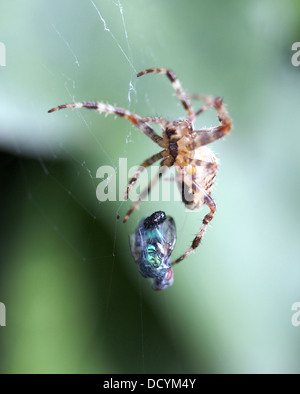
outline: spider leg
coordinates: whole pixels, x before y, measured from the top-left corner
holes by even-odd
[[[125,195],[125,200],[129,199],[128,198],[128,195],[131,189],[140,176],[144,169],[150,166],[157,161],[162,158],[163,158],[164,154],[166,151],[164,150],[160,152],[156,154],[155,154],[149,158],[144,161],[139,167],[137,171],[134,175],[129,182]]]
[[[122,223],[126,223],[129,218],[134,211],[139,205],[144,198],[148,195],[153,187],[159,180],[166,171],[170,165],[166,164],[166,159],[162,161],[158,174],[155,176],[153,180],[151,180],[147,188],[143,190],[143,191],[140,195],[139,199],[133,204],[127,213]]]
[[[177,78],[173,71],[167,69],[161,68],[155,68],[151,69],[148,69],[137,74],[137,78],[145,74],[153,72],[164,74],[166,75],[171,82],[172,86],[188,115],[189,120],[193,120],[195,117],[194,111],[191,103],[188,97],[188,96],[183,89],[180,82]]]
[[[143,120],[141,121],[147,122],[145,123],[152,122],[156,124],[160,124],[162,127],[164,129],[172,122],[168,120],[161,117],[146,117],[141,119]]]
[[[190,100],[194,100],[201,101],[208,103],[212,101],[213,101],[213,96],[208,95],[204,95],[196,93],[189,93],[187,95]]]
[[[221,125],[209,129],[197,130],[192,131],[196,134],[194,141],[187,145],[188,150],[194,150],[200,147],[208,144],[224,136],[230,132],[232,123],[231,119],[222,100],[219,96],[214,99],[213,105],[216,109],[218,114],[219,121],[221,122]]]
[[[200,229],[197,234],[193,241],[191,246],[188,250],[172,263],[172,265],[174,265],[180,262],[184,259],[193,251],[198,247],[205,232],[207,226],[212,219],[216,210],[216,205],[214,201],[203,189],[203,191],[205,194],[205,202],[208,207],[209,207],[210,211],[208,214],[206,214],[202,222]],[[199,185],[196,186],[199,187]]]
[[[153,141],[163,148],[166,148],[163,138],[158,135],[140,116],[134,114],[129,111],[122,108],[115,107],[109,104],[105,104],[101,102],[76,102],[76,103],[60,105],[56,107],[49,110],[48,113],[65,108],[83,108],[92,109],[97,111],[102,114],[103,112],[107,115],[112,114],[130,120],[132,124],[138,128],[147,136]]]
[[[206,104],[201,107],[200,109],[195,112],[195,117],[196,117],[209,108],[212,108],[210,107],[214,106],[214,98],[211,96],[204,95],[198,94],[188,94],[188,98],[191,100],[196,100],[205,102]]]

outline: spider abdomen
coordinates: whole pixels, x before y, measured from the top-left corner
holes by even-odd
[[[198,161],[202,163],[209,163],[210,167],[203,165],[198,165],[193,163],[183,166],[182,161],[178,159],[179,165],[175,162],[177,184],[181,193],[183,202],[188,209],[193,210],[201,207],[205,202],[205,194],[211,195],[217,170],[217,159],[213,152],[208,147],[204,146],[197,149],[193,152],[189,152],[188,159]]]

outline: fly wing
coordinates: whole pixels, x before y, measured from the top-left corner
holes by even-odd
[[[132,233],[134,234],[129,235],[129,241],[131,253],[136,263],[139,259],[140,254],[140,250],[141,249],[137,248],[136,241],[136,232]]]
[[[176,233],[176,228],[175,223],[172,217],[168,216],[166,220],[161,224],[161,230],[162,242],[165,252],[168,256],[170,256],[174,248],[176,241],[177,238]]]
[[[143,225],[144,220],[145,219],[141,220],[135,232],[130,235],[129,236],[129,241],[131,253],[135,261],[138,263],[141,257],[141,255],[144,249],[147,242],[144,226]]]

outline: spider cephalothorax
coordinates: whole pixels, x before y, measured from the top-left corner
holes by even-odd
[[[217,160],[213,153],[206,145],[228,134],[231,128],[231,119],[220,97],[213,97],[196,94],[187,95],[172,70],[155,68],[139,72],[138,77],[151,72],[164,74],[168,77],[178,97],[187,113],[187,119],[172,121],[157,117],[149,117],[143,118],[124,109],[100,102],[81,102],[61,105],[48,111],[49,112],[64,108],[83,108],[94,109],[101,113],[116,115],[127,119],[153,141],[163,149],[144,161],[140,166],[128,185],[125,198],[128,198],[128,193],[145,168],[160,160],[160,171],[141,194],[139,200],[134,203],[124,218],[125,223],[140,203],[143,198],[148,195],[154,185],[168,168],[174,165],[176,172],[176,179],[182,195],[182,200],[186,207],[192,210],[200,207],[205,203],[211,211],[205,215],[201,227],[188,250],[171,264],[173,265],[181,261],[191,253],[199,245],[208,224],[212,219],[216,209],[215,203],[211,197],[212,190],[217,170]],[[193,123],[197,116],[210,107],[215,107],[220,123],[217,127],[194,130]],[[150,122],[158,124],[162,127],[162,138],[149,126]],[[191,100],[199,100],[205,103],[199,110],[194,111]]]

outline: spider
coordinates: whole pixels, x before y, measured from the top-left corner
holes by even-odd
[[[221,97],[214,97],[197,94],[187,94],[183,89],[180,82],[171,70],[163,68],[152,68],[138,73],[137,77],[150,73],[158,73],[166,75],[175,91],[187,114],[187,118],[173,121],[158,117],[149,117],[143,118],[125,109],[116,107],[102,102],[78,102],[58,106],[49,110],[48,113],[65,108],[84,108],[96,110],[100,113],[111,114],[127,119],[150,139],[162,148],[161,152],[156,153],[142,163],[135,174],[129,182],[125,195],[125,199],[145,168],[160,160],[160,170],[156,177],[151,181],[146,189],[141,193],[139,198],[130,208],[123,220],[124,224],[140,203],[150,192],[152,188],[170,166],[175,166],[176,178],[182,196],[182,200],[186,207],[191,210],[199,208],[205,204],[209,207],[209,212],[205,215],[200,228],[191,245],[181,256],[174,261],[172,265],[179,263],[198,247],[208,224],[212,220],[216,210],[216,205],[211,195],[217,170],[217,160],[214,154],[206,145],[228,134],[231,128],[232,122]],[[215,107],[220,122],[219,126],[197,130],[194,130],[193,123],[199,115],[210,107]],[[162,136],[160,136],[150,127],[149,121],[162,126]],[[190,100],[199,100],[204,102],[203,106],[195,112]]]

